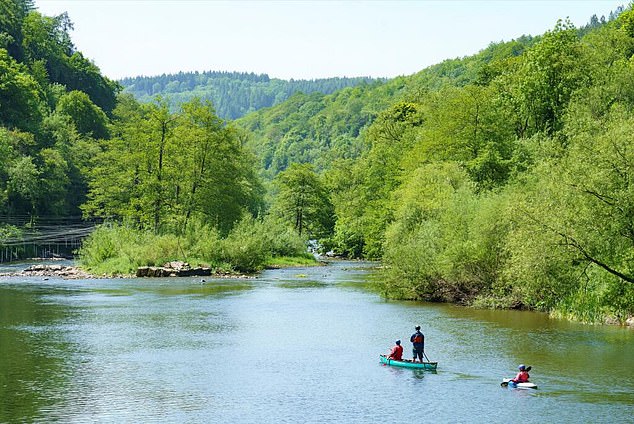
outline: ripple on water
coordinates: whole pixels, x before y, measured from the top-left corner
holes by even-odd
[[[321,269],[266,271],[258,280],[199,283],[192,280],[157,281],[130,279],[67,283],[52,281],[34,286],[27,282],[1,287],[3,297],[14,313],[0,315],[1,342],[10,349],[11,370],[2,369],[4,399],[14,405],[22,403],[32,409],[0,410],[0,422],[214,422],[365,423],[388,422],[497,422],[513,415],[516,421],[551,422],[554,410],[561,422],[595,422],[595,417],[609,417],[614,422],[627,422],[632,417],[634,335],[612,329],[569,325],[527,312],[478,311],[450,306],[410,302],[388,302],[364,289],[363,269],[344,270],[344,265]],[[429,358],[440,363],[436,373],[380,365],[378,353],[385,353],[396,338],[407,340],[415,324],[423,325]],[[532,365],[531,379],[540,387],[535,391],[501,389],[501,378],[512,376],[519,362]]]

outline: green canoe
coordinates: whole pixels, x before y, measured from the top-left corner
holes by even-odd
[[[396,366],[417,369],[432,370],[436,371],[438,362],[413,362],[409,360],[404,360],[398,361],[393,359],[389,359],[384,355],[380,355],[380,359],[381,363],[392,366]]]

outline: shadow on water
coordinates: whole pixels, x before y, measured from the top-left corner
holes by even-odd
[[[68,385],[67,358],[70,347],[58,330],[51,323],[63,321],[71,315],[70,311],[62,306],[43,302],[34,294],[0,287],[0,356],[2,364],[0,370],[0,422],[9,422],[17,416],[26,421],[37,420],[41,410],[51,407],[58,401],[52,388],[59,389]]]
[[[203,296],[209,296],[228,295],[235,294],[253,289],[253,284],[246,280],[214,281],[198,281],[194,280],[185,282],[181,281],[170,281],[153,284],[146,280],[140,283],[136,280],[132,280],[134,285],[121,286],[117,287],[103,287],[95,288],[92,292],[112,296],[130,296],[141,293],[165,296],[178,296],[182,295]]]
[[[309,281],[298,281],[292,281],[280,282],[277,287],[288,289],[316,288],[321,288],[330,286],[326,283],[321,281],[307,280]]]

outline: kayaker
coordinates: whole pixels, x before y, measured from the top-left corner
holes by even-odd
[[[529,366],[528,369],[525,365],[521,364],[518,368],[519,370],[518,375],[517,373],[516,377],[511,380],[515,383],[524,383],[529,382],[529,377],[528,371],[530,368]]]
[[[388,359],[392,359],[400,361],[402,360],[403,348],[401,345],[401,340],[396,340],[395,342],[395,346],[392,347],[388,357]]]
[[[420,325],[415,327],[416,332],[410,337],[410,340],[413,344],[413,362],[416,362],[417,356],[422,364],[423,361],[424,349],[424,336],[420,329]]]

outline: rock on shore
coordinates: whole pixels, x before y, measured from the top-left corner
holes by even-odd
[[[30,276],[53,277],[57,277],[65,279],[83,279],[96,278],[95,276],[91,275],[76,267],[72,266],[57,265],[35,264],[20,272],[11,274],[13,276]]]
[[[166,263],[160,267],[143,266],[138,268],[136,274],[137,277],[176,277],[199,276],[210,276],[212,272],[211,268],[205,267],[196,267],[192,268],[188,263],[180,261],[174,261]]]

